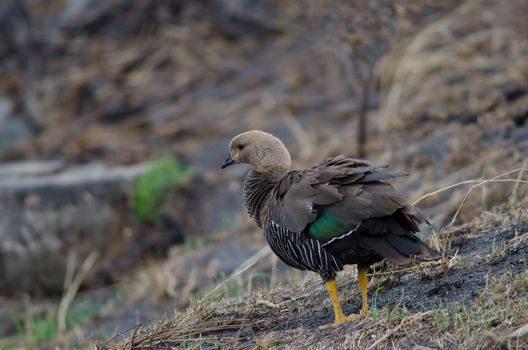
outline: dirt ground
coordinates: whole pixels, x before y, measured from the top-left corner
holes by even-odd
[[[510,348],[521,349],[528,345],[528,337],[512,338],[511,333],[528,322],[524,307],[528,306],[528,211],[522,205],[515,210],[506,211],[499,209],[484,214],[470,223],[439,232],[437,243],[450,248],[442,252],[442,258],[403,268],[389,269],[381,265],[372,273],[369,285],[369,299],[371,310],[369,317],[342,325],[321,330],[319,326],[331,323],[333,319],[330,303],[318,277],[312,276],[297,284],[284,285],[273,290],[260,292],[245,298],[224,298],[220,295],[197,303],[184,313],[177,313],[174,319],[143,326],[130,332],[126,340],[100,344],[99,349],[161,349],[170,347],[196,349],[227,347],[235,349],[271,348],[284,349],[311,348],[317,349],[380,348],[415,348],[419,346],[447,349],[472,348]],[[353,269],[348,269],[337,279],[345,313],[359,313],[360,299]],[[481,310],[489,303],[506,300],[505,310],[499,308],[480,315]],[[456,317],[460,314],[465,318],[458,323],[443,323],[442,318]]]

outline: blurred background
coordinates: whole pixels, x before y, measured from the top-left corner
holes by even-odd
[[[183,310],[230,275],[251,264],[250,268],[221,286],[225,295],[237,297],[307,275],[286,267],[268,252],[263,236],[243,211],[241,182],[248,169],[242,166],[220,171],[219,166],[227,155],[230,138],[248,129],[266,130],[281,138],[289,148],[296,168],[309,167],[335,154],[366,158],[411,173],[396,185],[429,214],[437,231],[451,222],[459,208],[454,224],[474,220],[486,209],[519,201],[526,192],[526,186],[508,181],[528,178],[520,169],[528,166],[528,5],[527,1],[327,0],[317,1],[239,0],[1,0],[0,9],[0,348],[46,348],[84,346],[95,340],[105,341],[139,324]],[[499,176],[500,181],[474,182]]]

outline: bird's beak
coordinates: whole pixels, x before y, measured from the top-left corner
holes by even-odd
[[[221,169],[224,169],[229,166],[235,163],[235,162],[231,157],[231,156],[230,154],[226,160],[225,160],[221,166]]]

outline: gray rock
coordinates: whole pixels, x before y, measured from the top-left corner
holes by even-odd
[[[23,116],[14,114],[12,101],[6,98],[0,97],[0,152],[10,148],[27,139],[33,136],[33,131]]]
[[[51,161],[23,161],[0,164],[0,178],[11,177],[29,176],[42,175],[50,174],[58,171],[64,166],[64,162],[60,160],[55,160]]]
[[[32,162],[25,164],[20,163],[0,166],[0,211],[0,293],[9,294],[22,291],[33,292],[43,291],[50,292],[61,292],[64,281],[68,255],[75,254],[78,266],[87,255],[94,251],[99,252],[99,259],[87,283],[117,271],[127,257],[133,254],[138,234],[131,227],[137,227],[134,216],[129,208],[128,197],[133,188],[133,180],[149,166],[145,164],[126,167],[107,167],[101,164],[92,164],[79,166],[57,173],[42,174],[43,170],[56,171],[58,162],[38,165]],[[12,169],[19,169],[20,173],[16,174]]]

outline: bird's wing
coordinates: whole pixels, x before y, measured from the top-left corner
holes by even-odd
[[[387,182],[393,178],[405,176],[404,172],[390,171],[383,165],[377,165],[364,161],[338,156],[327,160],[309,170],[291,172],[281,180],[274,190],[269,207],[271,220],[292,232],[299,232],[309,228],[308,234],[323,243],[346,232],[363,221],[372,218],[390,216],[400,209],[404,216],[409,231],[418,232],[417,222],[426,218],[421,213],[409,205],[405,196],[394,188]]]

